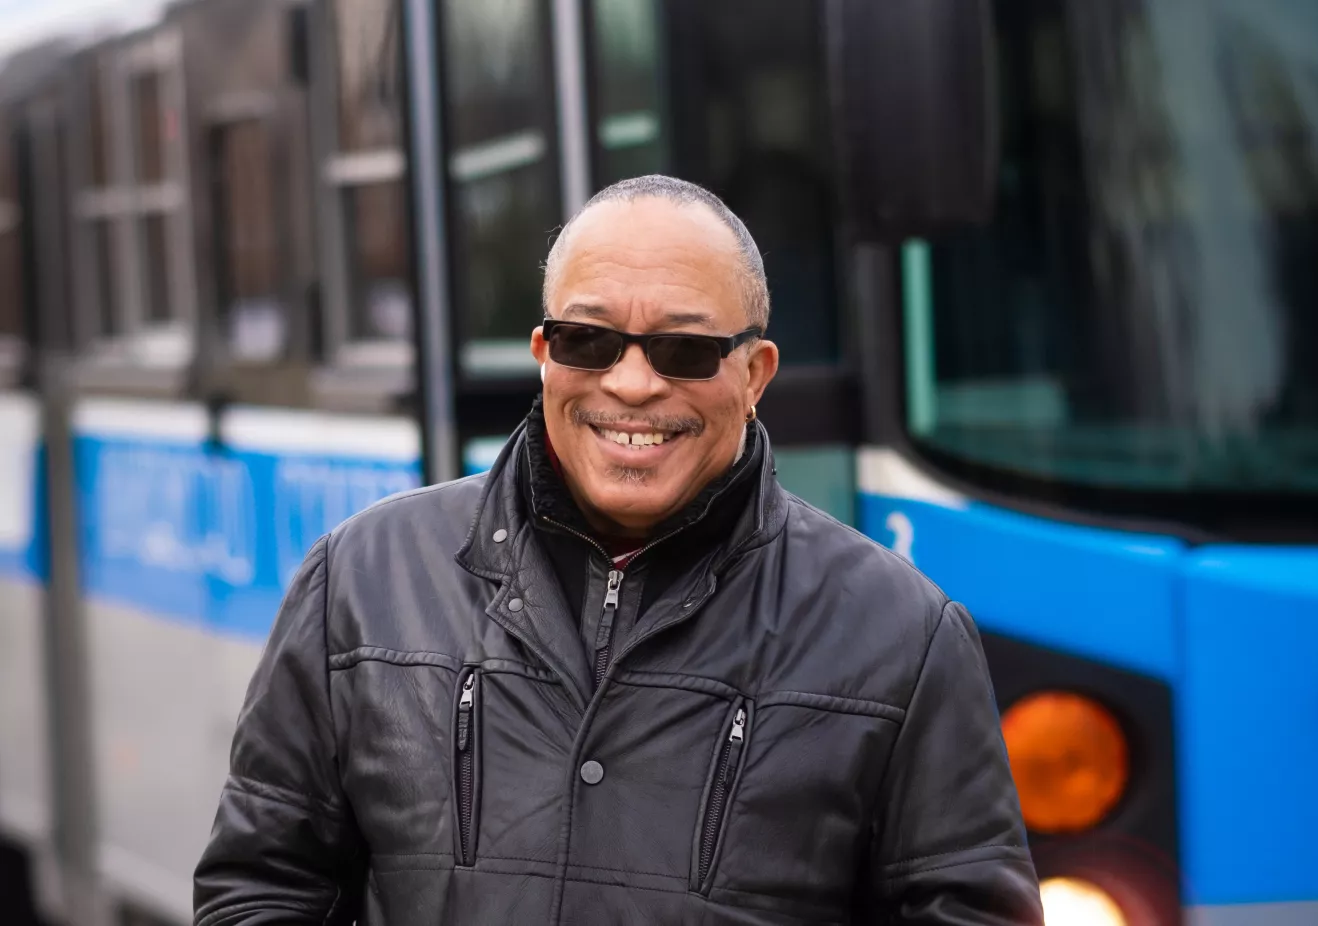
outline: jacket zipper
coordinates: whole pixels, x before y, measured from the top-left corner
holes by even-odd
[[[458,763],[458,799],[460,848],[461,854],[460,864],[466,866],[471,864],[472,829],[473,825],[475,772],[474,762],[473,733],[472,729],[475,700],[476,673],[472,671],[464,681],[459,703],[457,739]]]
[[[593,668],[594,690],[598,691],[612,656],[612,631],[618,605],[619,587],[624,574],[618,570],[611,570],[608,575],[608,584],[602,618],[597,633],[595,645],[595,659]],[[612,563],[613,559],[602,545],[587,535],[557,521],[541,516],[544,523],[580,539],[598,551],[607,563]],[[629,562],[635,562],[639,557],[653,548],[682,532],[683,526],[649,542],[630,556]]]
[[[611,655],[614,620],[618,607],[620,586],[623,576],[620,570],[611,570],[608,574],[606,592],[601,619],[598,628],[595,643],[594,678],[594,686],[597,691],[607,671]]]
[[[698,882],[702,889],[710,871],[730,790],[738,771],[746,734],[747,716],[744,706],[738,706],[729,735],[723,746],[715,778],[713,782],[705,815],[699,854]]]

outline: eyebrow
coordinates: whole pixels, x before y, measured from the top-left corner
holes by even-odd
[[[695,325],[711,330],[717,330],[713,319],[709,314],[689,311],[670,311],[663,314],[664,327],[676,327]],[[562,316],[565,320],[570,316],[582,317],[598,320],[608,320],[612,312],[603,306],[577,303],[573,303],[564,308]]]

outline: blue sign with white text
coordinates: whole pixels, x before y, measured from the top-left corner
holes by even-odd
[[[84,587],[89,595],[162,615],[203,623],[222,631],[261,637],[266,634],[288,583],[313,543],[341,522],[384,497],[420,486],[420,462],[381,461],[357,457],[225,450],[198,441],[82,436],[74,441],[81,500]]]

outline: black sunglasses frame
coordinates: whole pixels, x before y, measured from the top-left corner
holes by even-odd
[[[708,377],[679,377],[663,373],[655,367],[649,353],[649,344],[656,339],[687,338],[714,343],[718,347],[721,361],[742,345],[763,336],[763,329],[753,326],[731,336],[721,336],[682,332],[658,332],[643,334],[635,334],[604,326],[569,320],[556,319],[547,317],[542,320],[542,332],[546,342],[552,342],[553,330],[566,326],[589,329],[620,338],[622,345],[613,360],[606,366],[597,368],[573,366],[569,364],[560,364],[570,368],[593,372],[603,372],[615,366],[632,343],[639,344],[655,373],[665,378],[683,381],[706,381],[718,376],[718,369]]]

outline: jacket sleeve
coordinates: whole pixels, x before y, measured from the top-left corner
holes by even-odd
[[[932,637],[891,757],[877,808],[871,887],[872,902],[885,913],[876,922],[896,926],[1043,926],[1041,901],[980,639],[971,617],[959,603],[946,603]]]
[[[355,915],[362,875],[360,841],[338,778],[329,692],[326,637],[327,538],[322,538],[312,549],[289,588],[248,689],[232,745],[229,775],[222,791],[213,830],[194,877],[195,926],[263,926],[267,924],[349,924]]]

